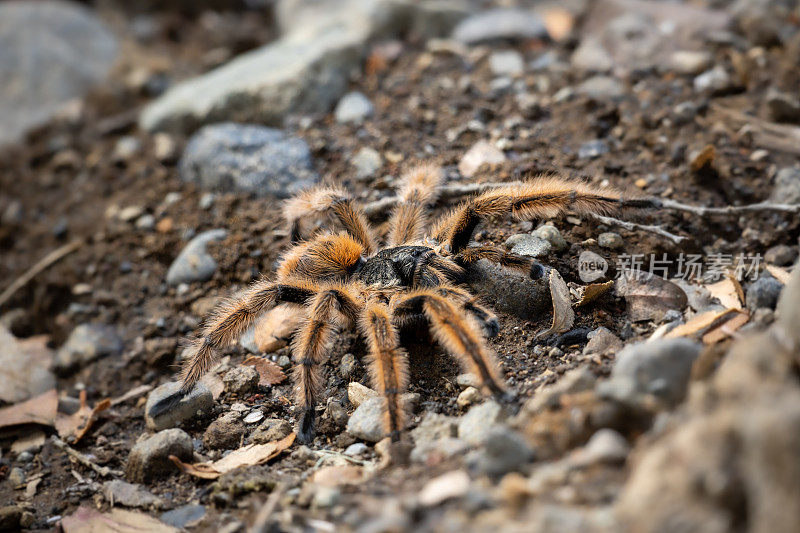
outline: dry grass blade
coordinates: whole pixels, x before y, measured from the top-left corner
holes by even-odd
[[[715,328],[710,330],[703,335],[702,339],[705,344],[714,344],[723,340],[731,336],[741,327],[749,321],[750,315],[746,312],[740,312],[735,316]]]
[[[693,317],[684,324],[678,326],[665,335],[665,338],[675,338],[696,335],[706,331],[713,326],[728,320],[739,312],[734,309],[727,309],[720,311],[708,311],[697,315]]]
[[[21,276],[9,285],[0,296],[0,308],[7,302],[16,291],[23,287],[37,275],[62,258],[76,250],[81,246],[82,241],[76,240],[65,245],[51,252],[34,265]]]

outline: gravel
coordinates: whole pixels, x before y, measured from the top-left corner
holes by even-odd
[[[384,438],[384,430],[382,422],[383,418],[383,405],[384,399],[381,397],[371,397],[359,405],[350,417],[347,426],[347,432],[359,439],[369,442],[378,442]]]
[[[550,254],[552,246],[549,242],[541,238],[531,235],[526,234],[515,240],[511,250],[512,253],[524,256],[536,258],[543,258]]]
[[[460,22],[453,31],[452,36],[455,40],[471,45],[500,40],[518,40],[539,39],[547,37],[547,31],[541,19],[532,12],[518,9],[494,9],[473,15]]]
[[[250,437],[250,442],[257,444],[263,444],[280,440],[289,435],[293,429],[291,423],[285,420],[278,418],[268,418],[262,423]]]
[[[366,96],[360,92],[355,91],[345,94],[339,101],[334,112],[334,116],[337,122],[342,123],[348,123],[361,124],[366,119],[374,114],[374,106]]]
[[[192,136],[179,162],[179,171],[182,181],[196,183],[204,188],[227,192],[241,192],[258,196],[273,195],[283,198],[287,197],[318,182],[318,177],[313,168],[313,161],[309,147],[305,140],[287,134],[281,130],[251,124],[222,123],[206,126]]]
[[[557,228],[549,224],[541,226],[532,232],[533,236],[547,241],[556,252],[560,252],[566,250],[568,246],[568,244]]]
[[[57,352],[53,367],[56,373],[63,375],[82,367],[93,361],[103,357],[118,356],[122,353],[124,347],[123,342],[114,327],[103,324],[88,323],[79,325],[74,329],[65,343]]]
[[[204,232],[194,237],[183,249],[169,267],[166,278],[167,283],[172,286],[200,281],[205,281],[212,278],[218,267],[217,261],[207,252],[206,246],[209,242],[220,241],[227,237],[227,231],[223,229],[216,229]]]
[[[489,429],[484,440],[484,446],[474,458],[474,466],[478,472],[494,477],[498,477],[514,471],[519,471],[534,458],[533,451],[522,436],[505,426],[499,425]]]
[[[376,173],[380,170],[383,164],[381,156],[379,152],[369,147],[362,147],[350,161],[356,171],[356,177],[360,179],[365,179],[374,177]]]
[[[523,73],[524,69],[524,60],[521,54],[514,50],[504,50],[491,53],[489,57],[489,66],[492,73],[499,76],[515,76]]]
[[[112,480],[104,483],[102,490],[103,494],[107,501],[113,505],[120,505],[125,507],[140,508],[160,508],[164,506],[164,502],[140,485],[128,483],[122,480]]]
[[[624,241],[622,237],[618,234],[613,232],[605,232],[598,235],[597,242],[600,247],[612,250],[620,250],[624,248]]]
[[[500,405],[493,401],[487,401],[482,404],[472,407],[460,420],[458,424],[458,437],[470,444],[477,445],[484,443],[488,437],[490,429],[502,419],[502,410]]]
[[[783,288],[783,284],[773,277],[762,275],[759,279],[754,282],[747,288],[746,295],[746,299],[747,307],[752,310],[762,308],[775,309],[780,295]]]
[[[800,204],[800,168],[790,167],[786,167],[779,170],[776,175],[774,182],[774,187],[770,198],[773,202],[791,204]]]
[[[260,375],[254,366],[238,366],[225,373],[222,379],[226,393],[242,396],[254,391],[258,386]]]
[[[145,438],[136,443],[130,453],[125,471],[126,478],[131,482],[146,483],[161,477],[165,477],[178,471],[169,458],[171,454],[183,461],[191,461],[193,456],[193,447],[191,437],[181,429],[167,429]]]
[[[226,412],[209,425],[203,436],[203,442],[206,447],[210,449],[232,449],[238,447],[245,432],[245,427],[242,423],[238,414],[234,412]]]

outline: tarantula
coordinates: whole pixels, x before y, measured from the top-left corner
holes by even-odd
[[[392,211],[384,247],[379,247],[376,232],[352,199],[340,188],[320,187],[303,192],[285,204],[284,215],[291,227],[292,246],[282,257],[274,280],[262,279],[253,283],[243,294],[220,305],[211,316],[183,368],[180,392],[156,404],[150,413],[154,416],[170,408],[185,395],[211,366],[217,350],[238,339],[263,314],[283,302],[305,307],[306,317],[292,339],[296,400],[302,410],[296,435],[304,444],[313,441],[315,409],[323,387],[323,369],[328,345],[338,328],[355,326],[367,342],[369,350],[369,373],[374,387],[384,398],[384,430],[396,442],[404,425],[404,412],[401,397],[408,381],[408,358],[399,341],[399,330],[411,321],[424,320],[438,343],[479,380],[485,392],[502,397],[506,392],[494,355],[485,340],[500,330],[496,317],[463,287],[467,270],[478,260],[485,259],[534,275],[541,266],[528,259],[491,246],[468,246],[480,220],[510,213],[515,219],[551,218],[569,209],[581,213],[611,213],[622,209],[653,207],[653,200],[627,198],[615,189],[598,190],[586,184],[549,176],[490,190],[470,199],[429,226],[427,208],[436,198],[442,175],[440,168],[422,165],[404,175],[397,193],[401,201]],[[322,232],[302,242],[302,220],[309,215],[331,214],[343,227],[343,232]]]

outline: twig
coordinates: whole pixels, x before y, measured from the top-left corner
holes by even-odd
[[[662,208],[691,213],[702,217],[708,215],[734,215],[749,212],[759,212],[770,211],[788,213],[800,213],[800,204],[778,204],[767,202],[763,202],[739,206],[712,207],[696,206],[682,203],[674,200],[666,199],[660,199]]]
[[[251,533],[261,533],[267,531],[266,527],[270,517],[272,515],[276,508],[282,495],[284,494],[286,487],[284,483],[278,483],[266,500],[263,506],[260,508],[252,526],[249,531]]]
[[[668,232],[657,226],[651,225],[644,225],[595,214],[592,215],[597,220],[603,223],[624,228],[632,231],[639,230],[653,233],[665,238],[676,244],[679,244],[689,238]]]
[[[54,435],[51,440],[56,446],[66,452],[70,456],[74,458],[83,465],[95,471],[99,476],[121,476],[122,472],[108,468],[104,466],[100,466],[93,462],[88,457],[74,449]]]
[[[56,262],[67,255],[78,249],[83,242],[80,240],[76,240],[51,252],[34,265],[25,273],[9,285],[0,296],[0,307],[2,307],[10,297],[29,282],[37,275]]]
[[[439,187],[439,195],[441,199],[450,199],[476,193],[495,188],[517,184],[518,182],[491,182],[486,183],[450,184]],[[366,204],[362,208],[364,212],[367,216],[372,216],[380,214],[400,202],[400,198],[393,196],[374,201]]]

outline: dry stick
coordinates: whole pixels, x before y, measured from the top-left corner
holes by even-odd
[[[601,215],[593,214],[591,216],[600,222],[605,224],[617,226],[632,231],[639,230],[653,233],[665,238],[676,244],[679,244],[689,238],[668,232],[657,226],[651,225],[643,225],[617,219]]]
[[[767,202],[763,202],[739,206],[711,207],[695,206],[668,199],[660,199],[662,208],[678,211],[688,212],[702,217],[708,215],[734,215],[749,212],[760,212],[769,211],[789,213],[800,213],[800,204],[779,204]]]
[[[249,533],[262,533],[266,531],[268,522],[271,516],[277,507],[279,501],[286,489],[285,483],[279,483],[273,490],[266,500],[264,504],[259,511],[252,526],[249,531]]]
[[[100,466],[93,462],[88,457],[69,446],[62,440],[55,436],[50,439],[56,446],[66,452],[70,456],[74,458],[83,465],[90,468],[101,476],[121,476],[122,472],[108,468],[104,466]]]
[[[24,274],[18,278],[7,287],[0,296],[0,308],[4,305],[16,291],[23,287],[37,275],[56,262],[67,255],[78,249],[83,242],[80,240],[76,240],[51,252],[34,265]]]

